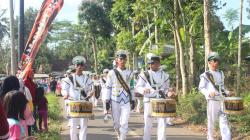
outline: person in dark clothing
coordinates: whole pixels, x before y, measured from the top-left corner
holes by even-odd
[[[56,88],[57,84],[57,82],[54,77],[53,79],[50,83],[50,88],[51,92],[55,93]]]
[[[4,97],[7,93],[8,92],[12,90],[19,90],[20,86],[18,78],[15,76],[9,75],[11,76],[6,77],[3,82],[1,86],[0,96],[0,100],[4,101],[3,100]]]
[[[44,125],[44,129],[46,132],[48,129],[47,123],[48,113],[48,102],[45,96],[44,95],[45,92],[43,87],[38,87],[36,90],[36,99],[38,110],[39,126],[39,130],[41,131],[43,130],[42,127],[42,121]]]
[[[37,131],[36,118],[36,100],[34,100],[36,95],[36,90],[37,86],[33,81],[35,70],[33,69],[29,69],[26,74],[23,81],[25,86],[29,89],[32,97],[34,111],[33,112],[33,116],[35,120],[35,122],[33,126],[32,127],[33,131],[37,132],[35,131]]]

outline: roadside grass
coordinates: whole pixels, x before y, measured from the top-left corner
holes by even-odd
[[[59,98],[55,96],[57,95],[51,93],[47,93],[46,96],[46,97],[48,101],[48,129],[50,129],[46,132],[39,132],[35,134],[35,137],[39,138],[37,139],[40,140],[61,140],[60,130],[61,126],[61,123],[63,119],[62,114],[62,112],[60,107]],[[38,119],[37,121],[37,126],[38,124]]]

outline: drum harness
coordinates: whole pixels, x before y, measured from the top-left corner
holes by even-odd
[[[214,101],[220,101],[222,112],[224,111],[224,101],[226,96],[227,98],[227,96],[224,89],[221,88],[223,84],[222,82],[218,84],[215,84],[215,81],[213,75],[208,71],[206,72],[205,73],[208,79],[216,90],[219,92],[220,99],[218,100],[214,99]],[[221,75],[221,79],[223,79],[223,75],[221,71],[219,71],[220,75]]]
[[[158,88],[162,86],[161,84],[160,85],[156,83],[153,77],[152,78],[152,74],[150,75],[149,71],[145,71],[144,74],[148,82],[152,88],[159,91],[156,97],[157,98],[164,98],[165,100],[166,96],[163,92],[163,91],[159,90],[160,89]],[[161,80],[160,83],[162,83],[163,83],[163,76],[162,75],[163,75],[161,71]]]
[[[83,86],[82,88],[81,86],[76,79],[76,76],[75,75],[71,76],[73,75],[69,76],[70,81],[73,83],[74,89],[78,90],[80,92],[79,96],[79,100],[81,100],[81,96],[82,96],[86,99],[84,100],[88,100],[86,92],[84,91],[85,85],[88,79],[89,78],[85,75],[84,77]]]

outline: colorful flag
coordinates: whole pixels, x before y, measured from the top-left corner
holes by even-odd
[[[56,16],[62,7],[63,5],[63,0],[44,0],[44,1],[37,16],[30,34],[20,61],[19,64],[19,69],[21,70],[20,77],[24,78],[26,76],[28,69],[31,69],[36,56],[39,49],[44,39],[48,32],[49,27]]]

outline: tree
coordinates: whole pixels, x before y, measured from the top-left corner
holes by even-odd
[[[113,30],[112,25],[110,21],[105,13],[104,9],[101,6],[94,2],[82,2],[82,3],[79,9],[79,13],[78,18],[79,18],[79,22],[84,28],[86,32],[86,34],[85,38],[89,39],[92,44],[92,47],[94,55],[94,64],[95,73],[99,72],[98,71],[97,62],[97,50],[96,38],[100,36],[105,38],[109,38],[111,33]]]
[[[231,27],[231,31],[232,30],[235,28],[233,26],[234,22],[238,20],[239,18],[238,14],[238,10],[236,9],[230,8],[230,10],[229,8],[223,16],[227,22],[229,27]]]
[[[204,16],[203,14],[204,20],[204,31],[205,47],[205,70],[207,70],[207,58],[208,54],[210,51],[212,46],[211,43],[211,30],[210,15],[210,5],[211,1],[209,0],[204,0]]]
[[[246,8],[246,10],[248,13],[247,18],[250,19],[250,0],[246,1],[248,2],[248,8]]]
[[[8,19],[5,17],[4,16],[6,12],[6,9],[0,9],[0,41],[2,41],[2,39],[3,39],[5,35],[9,35],[8,30],[8,26],[6,26],[10,23],[8,23]]]
[[[243,0],[241,0],[240,5],[241,5],[240,12],[239,32],[238,47],[238,58],[237,73],[237,85],[236,92],[239,97],[240,88],[240,84],[241,70],[241,53],[242,49],[241,51],[242,47],[242,21],[243,5]]]

